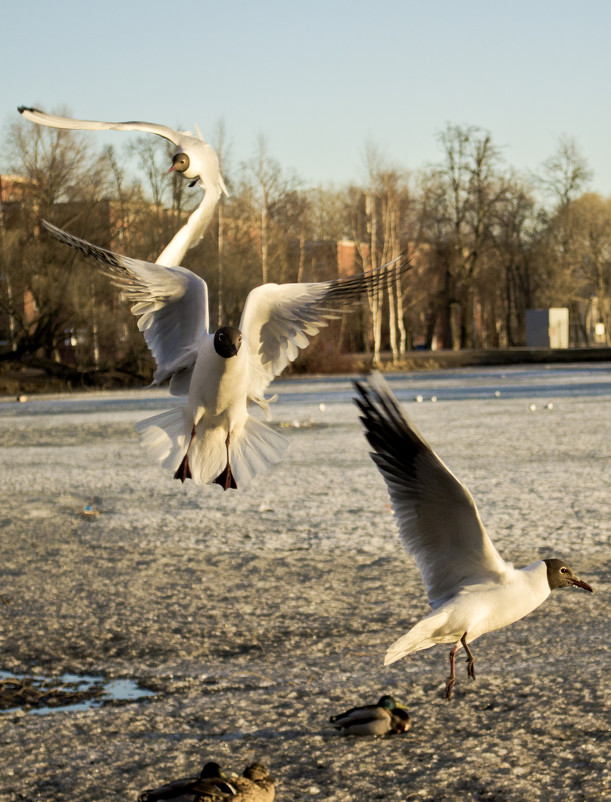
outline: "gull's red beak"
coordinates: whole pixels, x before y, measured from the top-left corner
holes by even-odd
[[[592,588],[589,584],[582,580],[576,577],[571,577],[569,581],[574,585],[582,588],[590,592],[594,592]]]

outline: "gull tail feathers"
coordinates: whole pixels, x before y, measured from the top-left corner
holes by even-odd
[[[274,464],[280,460],[280,452],[286,448],[287,443],[284,437],[249,415],[243,428],[232,432],[229,450],[229,460],[232,475],[238,488],[243,488],[258,474],[266,472]],[[227,464],[226,431],[219,427],[204,429],[199,427],[189,452],[189,464],[193,481],[198,484],[206,484],[213,481],[222,474]]]
[[[281,453],[287,446],[286,438],[253,417],[249,416],[243,429],[233,432],[230,440],[229,459],[232,474],[238,487],[244,487],[257,475],[266,471],[281,458]],[[184,406],[179,406],[140,422],[135,426],[141,436],[140,441],[151,457],[174,473],[181,464],[190,442],[192,425],[185,421]],[[188,457],[190,477],[195,484],[204,485],[215,481],[227,468],[226,430],[220,427],[206,427],[200,423],[196,428],[196,434],[189,448]]]
[[[267,472],[271,466],[281,459],[281,452],[287,448],[288,443],[286,438],[272,429],[264,423],[249,415],[244,428],[237,437],[233,438],[230,447],[230,459],[232,471],[239,487],[247,484],[258,474]]]
[[[149,454],[152,458],[173,471],[177,469],[183,457],[188,445],[190,434],[184,415],[185,406],[182,405],[136,423],[136,429],[140,435],[140,444]]]
[[[420,621],[410,630],[396,641],[388,648],[384,660],[384,665],[390,665],[410,653],[426,649],[442,642],[452,642],[455,638],[442,635],[443,628],[448,616],[446,611],[434,611]]]

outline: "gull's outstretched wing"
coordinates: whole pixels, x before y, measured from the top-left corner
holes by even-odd
[[[401,542],[409,554],[414,557],[427,589],[429,602],[434,609],[457,592],[463,584],[499,577],[507,567],[486,533],[470,493],[454,476],[417,431],[380,375],[373,374],[365,381],[354,382],[359,395],[355,400],[360,410],[366,436],[373,449],[371,457],[384,477],[398,524]]]
[[[96,246],[66,232],[43,220],[44,228],[57,239],[100,263],[129,301],[133,302],[132,313],[138,317],[138,325],[157,363],[154,381],[159,382],[178,373],[184,379],[184,373],[193,367],[200,339],[208,330],[208,293],[206,283],[192,272],[182,267],[167,267],[126,257]],[[177,387],[178,381],[169,387],[176,394],[183,394],[184,390]]]
[[[97,131],[104,130],[127,131],[138,131],[157,134],[179,146],[181,137],[192,136],[189,132],[179,132],[166,126],[154,123],[134,121],[122,122],[111,122],[82,120],[48,114],[35,108],[20,106],[18,110],[24,118],[34,123],[50,127],[73,130],[88,130]]]
[[[250,381],[249,398],[256,401],[261,400],[268,385],[298,354],[330,319],[337,318],[353,304],[365,296],[367,292],[394,281],[397,275],[408,269],[410,261],[404,255],[376,269],[359,275],[319,283],[265,284],[254,289],[249,293],[244,306],[240,327],[249,352]]]
[[[174,143],[188,158],[188,171],[184,176],[197,179],[191,183],[199,183],[205,190],[204,199],[162,252],[156,262],[165,266],[180,265],[188,249],[194,247],[202,238],[212,219],[221,194],[227,192],[220,170],[218,158],[215,151],[203,138],[198,128],[198,137],[194,137],[190,132],[180,132],[163,125],[146,122],[110,122],[83,120],[48,114],[37,109],[20,106],[18,109],[24,118],[36,124],[56,128],[72,130],[93,130],[137,131],[156,134]]]

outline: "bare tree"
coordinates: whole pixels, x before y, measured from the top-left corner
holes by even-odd
[[[265,136],[258,137],[256,156],[245,165],[240,191],[249,208],[253,233],[255,228],[261,268],[261,278],[263,283],[273,280],[280,281],[293,280],[298,271],[298,267],[289,267],[289,250],[286,245],[289,239],[299,240],[302,222],[303,208],[302,200],[299,193],[301,182],[296,175],[284,172],[278,162],[269,156]],[[297,251],[294,256],[299,259]]]
[[[45,356],[56,361],[60,360],[59,349],[69,331],[78,326],[82,332],[88,332],[90,356],[94,361],[99,352],[97,319],[91,308],[97,306],[90,281],[79,271],[66,270],[66,263],[57,257],[54,247],[38,238],[38,219],[43,216],[52,218],[60,208],[65,216],[74,217],[78,207],[81,223],[87,217],[93,227],[100,224],[99,201],[108,185],[107,160],[90,150],[83,136],[70,131],[37,127],[20,120],[10,125],[7,146],[15,172],[24,177],[17,218],[10,225],[4,248],[4,272],[10,275],[11,292],[2,299],[14,325],[15,351],[19,354],[44,352]],[[88,303],[82,304],[82,298],[88,298]]]
[[[575,140],[563,134],[559,139],[555,153],[544,162],[536,180],[541,187],[551,195],[556,204],[564,206],[577,197],[584,189],[591,179],[593,174],[586,160],[579,151]]]
[[[602,323],[606,345],[611,345],[611,199],[603,200],[598,194],[586,194],[574,202],[574,212],[580,222],[579,228],[582,238],[582,243],[580,251],[581,261],[580,266],[584,281],[584,291],[582,301],[587,315],[595,316],[594,324]],[[586,341],[590,344],[590,327],[586,327]]]
[[[500,155],[488,132],[475,127],[465,128],[449,124],[438,136],[444,156],[443,162],[430,169],[423,183],[423,210],[429,219],[422,218],[421,232],[427,234],[427,244],[436,257],[437,268],[442,275],[440,295],[444,319],[444,343],[455,349],[464,346],[473,347],[479,345],[484,327],[479,271],[492,262],[490,251],[492,244],[490,234],[496,207],[503,197],[503,181],[499,171]]]
[[[538,283],[536,275],[536,250],[542,227],[541,219],[536,206],[533,189],[525,180],[516,175],[506,177],[504,191],[496,207],[494,224],[491,230],[495,251],[495,261],[499,267],[493,272],[503,280],[489,280],[489,287],[496,295],[498,302],[496,325],[499,339],[493,344],[503,346],[517,346],[525,344],[525,310],[533,307]]]
[[[224,214],[223,197],[221,196],[217,209],[218,219],[218,244],[217,248],[218,258],[218,276],[217,299],[217,321],[219,327],[222,324],[223,318],[223,266],[224,244]],[[218,141],[217,152],[221,174],[223,174],[225,150],[225,128],[224,121],[221,120],[218,126]]]
[[[42,215],[55,204],[63,201],[100,196],[100,189],[106,185],[106,164],[102,155],[97,155],[90,146],[88,139],[80,133],[34,125],[20,118],[9,125],[6,146],[8,159],[18,173],[28,180],[26,191],[35,195],[39,210]]]
[[[546,227],[538,250],[539,266],[542,282],[540,300],[543,306],[560,305],[569,307],[571,319],[571,338],[574,343],[587,342],[588,337],[580,310],[580,298],[582,294],[581,248],[583,244],[581,215],[577,214],[574,204],[592,174],[585,160],[580,153],[574,140],[567,137],[560,137],[556,152],[544,162],[538,176],[539,185],[550,195],[554,204],[551,210],[545,210],[544,217]]]
[[[266,148],[265,139],[261,136],[258,143],[259,147],[258,162],[258,177],[260,188],[260,239],[261,261],[262,283],[265,284],[268,280],[268,195],[272,181],[272,178],[269,173],[269,167],[266,152]]]
[[[373,346],[373,366],[380,366],[380,356],[383,306],[383,286],[377,285],[367,292],[372,324]],[[368,222],[369,244],[369,269],[376,269],[378,265],[377,232],[377,208],[375,188],[373,178],[373,172],[370,172],[370,187],[365,196],[365,206]]]
[[[574,343],[590,344],[590,333],[586,318],[593,312],[604,325],[607,338],[611,322],[609,318],[609,300],[611,292],[611,204],[594,194],[586,194],[566,204],[558,206],[556,213],[548,222],[539,252],[541,271],[546,280],[541,297],[545,306],[568,306],[571,314],[571,335]]]

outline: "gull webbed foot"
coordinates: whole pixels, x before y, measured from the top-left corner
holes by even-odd
[[[237,489],[237,485],[230,466],[228,462],[223,472],[212,481],[218,484],[225,490],[232,489]]]
[[[190,468],[188,460],[188,455],[186,454],[175,473],[174,474],[174,478],[180,480],[183,484],[186,479],[191,479],[192,477]]]

